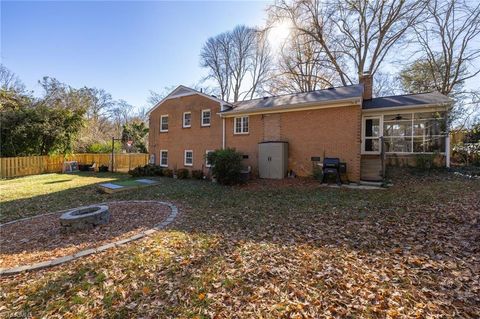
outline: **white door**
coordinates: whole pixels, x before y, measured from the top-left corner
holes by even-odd
[[[375,117],[364,117],[362,125],[362,153],[367,154],[379,154],[381,150],[380,142],[380,138],[382,134],[381,116],[377,116]]]

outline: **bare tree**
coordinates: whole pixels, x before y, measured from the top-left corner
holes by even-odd
[[[114,132],[117,137],[120,133],[121,135],[122,125],[127,124],[134,114],[133,106],[124,100],[119,100],[111,110],[111,119],[114,128]]]
[[[321,46],[309,36],[298,31],[294,30],[283,47],[281,49],[278,61],[278,68],[276,77],[272,80],[273,92],[280,93],[307,92],[333,86],[335,74]]]
[[[480,113],[480,107],[477,98],[480,92],[480,85],[467,89],[465,84],[468,80],[472,80],[480,74],[480,67],[478,63],[480,59],[480,3],[469,2],[462,0],[432,0],[428,2],[427,13],[421,23],[415,26],[416,36],[420,46],[419,57],[411,66],[402,72],[403,84],[408,84],[411,91],[425,89],[436,90],[453,98],[455,102],[449,119],[455,122],[458,127],[462,127],[469,123],[469,119]]]
[[[475,5],[470,5],[466,2],[461,0],[431,0],[427,6],[428,14],[423,23],[419,24],[415,27],[418,41],[422,48],[422,53],[423,57],[430,67],[429,70],[436,87],[442,93],[448,95],[453,92],[456,86],[461,86],[465,81],[474,77],[480,73],[480,67],[475,63],[480,57],[480,46],[478,41],[480,32],[480,2]]]
[[[218,86],[220,91],[220,97],[224,100],[230,100],[234,102],[245,98],[254,96],[266,80],[271,66],[271,56],[267,41],[263,32],[244,26],[236,26],[234,30],[220,34],[207,40],[202,49],[200,57],[202,67],[207,68],[209,71],[207,78],[214,80]]]
[[[254,29],[244,26],[238,26],[230,33],[231,49],[230,67],[233,81],[231,82],[232,86],[233,101],[235,102],[239,100],[243,81],[251,68],[251,61],[254,60],[254,51],[256,43],[256,34]]]
[[[1,64],[0,65],[0,88],[4,90],[13,90],[22,93],[25,91],[25,86],[21,81],[16,74],[9,70],[5,65]]]
[[[292,22],[296,29],[318,42],[336,73],[341,84],[345,85],[353,83],[357,76],[367,71],[374,75],[394,45],[401,41],[417,20],[424,10],[425,1],[413,0],[349,0],[339,1],[317,0],[296,0],[292,2],[285,0],[280,0],[271,8],[272,16],[277,19],[288,19]]]
[[[150,107],[152,107],[154,106],[169,94],[176,88],[176,85],[171,85],[173,86],[165,86],[161,92],[157,92],[152,90],[148,91],[150,92],[150,96],[147,98],[147,102]]]
[[[378,70],[374,79],[373,92],[373,96],[389,96],[403,93],[401,87],[400,80],[396,75],[392,74]]]
[[[110,111],[110,110],[114,105],[111,94],[107,93],[104,89],[90,88],[84,88],[87,92],[90,97],[91,102],[89,108],[87,112],[87,118],[92,119],[96,121],[100,120],[101,117],[106,117]]]
[[[246,92],[245,97],[254,98],[255,94],[264,89],[265,86],[268,82],[272,75],[273,65],[272,55],[270,46],[268,41],[267,34],[266,30],[257,30],[255,38],[255,45],[253,54],[249,70],[250,74],[251,84],[249,90]]]
[[[207,78],[214,80],[218,86],[220,91],[220,98],[224,100],[228,100],[230,93],[230,81],[231,77],[230,60],[230,41],[227,33],[222,33],[222,34],[209,38],[203,47],[200,56],[201,66],[208,69],[209,73]]]

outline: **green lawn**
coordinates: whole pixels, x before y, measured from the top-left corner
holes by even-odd
[[[4,222],[23,217],[79,206],[85,203],[90,203],[102,201],[105,196],[99,193],[95,186],[97,184],[114,181],[124,182],[129,180],[129,175],[124,174],[102,173],[97,173],[83,172],[74,174],[48,174],[31,176],[7,180],[0,180],[0,201],[1,205],[0,218],[0,222]]]
[[[0,316],[9,317],[144,318],[157,317],[167,318],[328,317],[356,318],[361,317],[475,317],[480,311],[480,263],[478,259],[480,248],[479,222],[480,200],[480,181],[472,181],[441,172],[428,176],[414,176],[404,171],[397,171],[392,177],[395,187],[380,191],[325,188],[312,183],[255,182],[239,187],[224,187],[204,181],[161,178],[159,185],[111,195],[100,194],[94,185],[102,182],[128,179],[127,175],[72,175],[52,174],[0,181],[2,222],[30,215],[112,200],[143,199],[169,200],[179,206],[181,214],[169,229],[158,233],[151,238],[54,268],[1,279]]]

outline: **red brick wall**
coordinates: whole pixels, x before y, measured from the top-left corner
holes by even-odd
[[[205,160],[204,158],[206,150],[213,150],[221,148],[222,144],[222,119],[216,114],[220,112],[220,107],[219,103],[199,95],[191,95],[168,100],[161,105],[150,114],[149,153],[155,155],[156,164],[160,164],[160,156],[159,152],[164,149],[168,150],[168,168],[173,169],[187,168],[190,169],[200,169],[204,168]],[[201,109],[211,109],[211,127],[205,127],[201,126]],[[160,115],[169,114],[169,132],[160,132]],[[189,167],[184,166],[184,150],[193,150],[193,166]],[[183,112],[192,112],[192,117],[191,128],[183,128]]]
[[[278,122],[269,115],[256,115],[250,116],[250,127],[248,135],[233,135],[233,118],[227,119],[226,146],[233,147],[250,157],[245,161],[245,165],[251,165],[253,169],[257,171],[258,143],[267,140],[272,140],[272,136],[278,135],[276,131],[280,130],[279,140],[289,141],[289,169],[293,170],[298,176],[307,176],[312,174],[312,167],[311,156],[317,156],[338,157],[347,164],[347,173],[350,181],[358,181],[360,177],[361,123],[361,106],[349,106],[332,108],[275,114],[280,117]]]
[[[249,116],[249,133],[244,135],[235,135],[233,129],[234,118],[226,118],[226,146],[235,148],[249,157],[243,163],[252,166],[254,173],[258,173],[258,143],[263,141],[280,140],[289,142],[289,169],[293,170],[298,176],[307,176],[312,174],[311,156],[319,156],[338,157],[347,164],[349,180],[356,181],[360,180],[361,116],[361,106],[348,106],[313,110],[263,115],[255,115]],[[191,169],[203,169],[205,164],[205,151],[218,149],[222,147],[222,120],[217,114],[220,110],[219,103],[198,95],[192,95],[169,100],[164,103],[150,114],[149,152],[155,155],[157,165],[160,160],[160,150],[164,149],[168,150],[168,166],[172,169],[186,168]],[[212,113],[211,127],[201,127],[201,109],[210,109]],[[164,114],[169,114],[169,133],[159,133],[160,116]],[[183,111],[192,111],[192,128],[182,128]],[[184,150],[193,150],[193,167],[184,167]]]

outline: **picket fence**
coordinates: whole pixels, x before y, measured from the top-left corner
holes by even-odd
[[[89,165],[95,163],[97,168],[102,165],[108,166],[111,172],[111,162],[112,154],[106,153],[102,154],[86,153],[80,153],[78,154],[39,156],[17,157],[4,157],[0,158],[0,178],[9,178],[48,173],[58,173],[63,171],[64,161],[76,161],[80,164],[84,164]],[[141,153],[123,154],[114,154],[114,171],[125,172],[138,166],[142,166],[148,164],[149,155]]]

